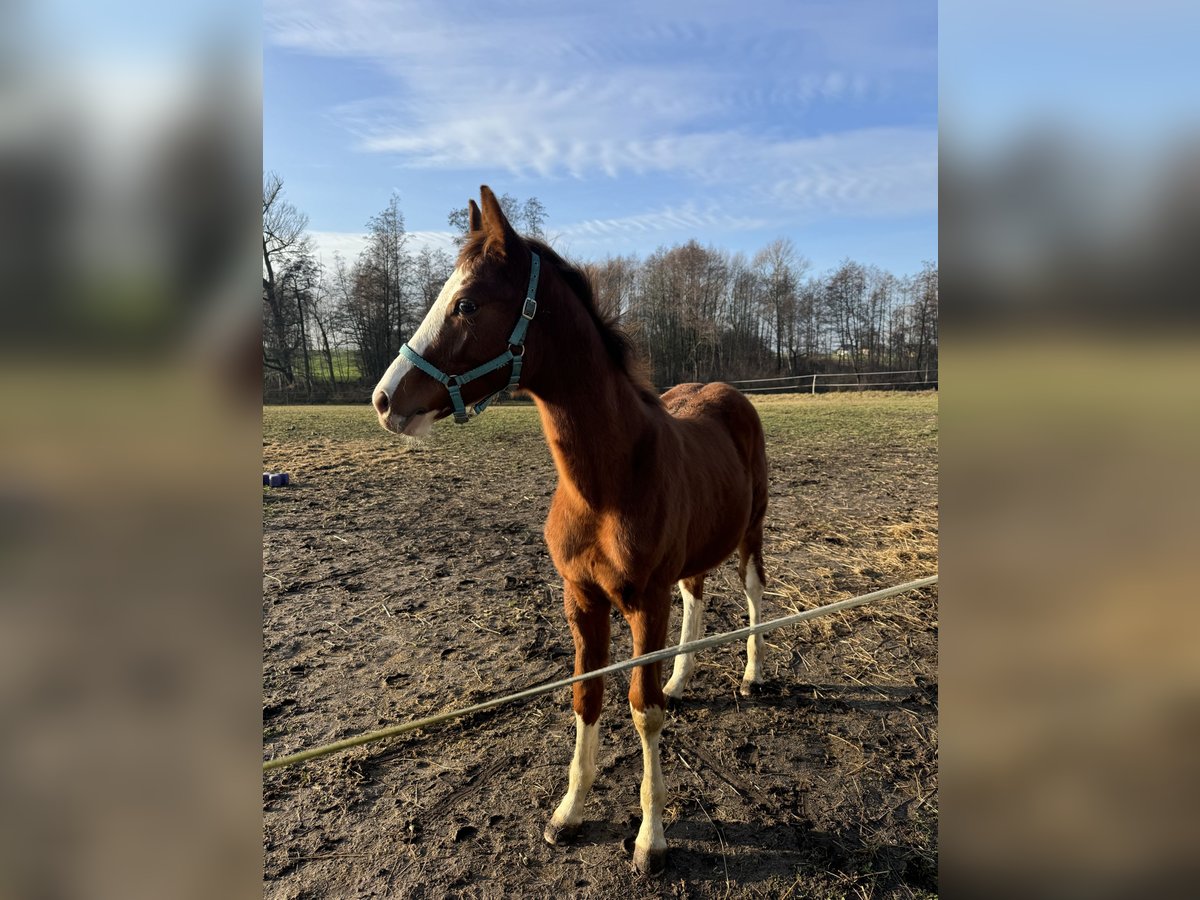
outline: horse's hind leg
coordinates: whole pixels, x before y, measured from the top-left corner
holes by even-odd
[[[573,703],[576,725],[576,742],[568,779],[568,790],[544,830],[544,839],[552,844],[569,840],[577,833],[582,820],[584,804],[595,777],[598,745],[598,724],[603,698],[603,678],[573,684]],[[575,674],[582,674],[605,666],[608,662],[610,638],[610,604],[602,594],[585,592],[567,583],[564,588],[564,605],[576,647]]]
[[[748,530],[739,547],[739,575],[743,585],[748,605],[749,622],[752,627],[760,622],[760,605],[766,581],[762,560],[762,523],[761,519]],[[761,635],[752,635],[747,640],[747,663],[740,692],[744,696],[750,696],[762,682],[762,663],[764,640]]]
[[[704,633],[703,617],[704,613],[703,589],[705,574],[678,581],[683,600],[683,605],[680,640],[681,644],[700,639]],[[680,699],[694,669],[694,653],[678,655],[675,659],[673,673],[664,689],[668,706]]]

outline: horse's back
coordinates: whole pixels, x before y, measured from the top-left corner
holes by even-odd
[[[721,382],[708,383],[689,383],[677,385],[663,394],[661,398],[665,408],[676,419],[704,424],[721,424],[728,430],[737,445],[750,455],[764,444],[761,420],[752,404],[742,393],[731,386]]]
[[[728,434],[752,482],[756,512],[766,507],[766,467],[765,440],[761,420],[756,410],[744,394],[727,384],[720,382],[707,383],[688,383],[675,386],[663,394],[661,399],[667,411],[686,428],[695,428],[717,433],[724,432]]]
[[[689,496],[701,505],[692,511],[689,529],[689,561],[683,576],[692,575],[712,569],[737,548],[748,531],[761,527],[768,499],[767,466],[763,428],[756,409],[742,393],[724,383],[678,385],[662,395],[663,406],[673,418],[679,445],[681,466],[691,487]],[[703,510],[718,510],[716,517],[705,515]]]

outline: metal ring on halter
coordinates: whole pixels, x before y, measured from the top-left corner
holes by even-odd
[[[525,353],[525,344],[513,345],[509,344],[509,351],[514,358],[522,358]],[[521,352],[516,352],[517,349]]]

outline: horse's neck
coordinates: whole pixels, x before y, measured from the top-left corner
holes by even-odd
[[[609,357],[589,318],[578,318],[546,342],[546,351],[539,354],[539,371],[531,386],[560,480],[595,509],[606,508],[627,489],[635,448],[653,424],[653,410],[642,398],[630,377]]]

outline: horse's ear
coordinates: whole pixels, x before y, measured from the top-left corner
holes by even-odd
[[[509,248],[521,247],[521,240],[507,219],[498,200],[487,185],[481,186],[482,228],[485,234],[485,251],[491,251],[501,256],[506,255]]]
[[[482,215],[480,209],[473,199],[469,199],[469,213],[469,233],[474,233],[482,230]]]

